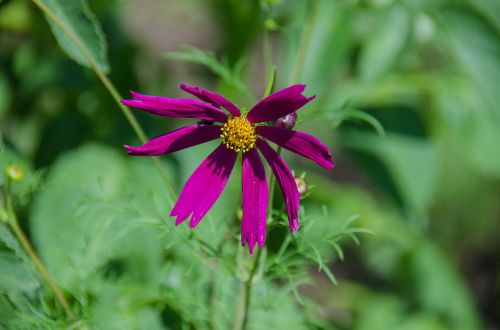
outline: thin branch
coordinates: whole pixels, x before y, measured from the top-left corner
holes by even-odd
[[[253,283],[254,277],[261,261],[262,249],[259,248],[256,255],[249,275],[244,284],[241,288],[240,295],[240,302],[238,306],[232,328],[234,330],[244,330],[247,328],[250,305],[251,294]]]
[[[66,26],[41,0],[33,0],[33,3],[51,19],[81,52],[90,65],[92,69],[96,74],[113,98],[138,137],[143,143],[147,141],[147,138],[142,128],[130,109],[120,102],[122,98],[116,88],[103,71],[99,67],[92,56],[76,35],[69,29]],[[172,184],[169,179],[165,169],[157,158],[151,157],[157,169],[172,197],[176,197],[176,194]]]
[[[11,200],[7,193],[7,208],[9,217],[8,219],[8,223],[10,227],[25,251],[36,267],[53,292],[56,298],[60,304],[63,308],[65,312],[70,319],[74,319],[75,315],[72,311],[70,305],[62,291],[59,288],[43,263],[36,253],[33,247],[18,223],[17,217],[14,211]]]

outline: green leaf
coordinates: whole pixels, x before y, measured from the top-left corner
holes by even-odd
[[[24,251],[19,243],[16,238],[9,229],[6,224],[0,224],[0,240],[4,245],[15,253],[19,259],[22,259],[28,262],[29,262],[29,260]]]
[[[57,40],[62,49],[68,54],[68,56],[80,64],[90,68],[93,62],[101,72],[107,73],[109,70],[107,55],[107,45],[104,34],[98,21],[90,9],[86,0],[39,0],[35,2],[44,10],[46,17]]]
[[[34,242],[42,258],[58,283],[75,294],[84,294],[85,287],[80,283],[91,281],[97,273],[103,276],[117,268],[112,265],[117,263],[127,270],[127,276],[146,279],[155,283],[159,273],[161,249],[157,230],[147,223],[160,223],[171,202],[167,199],[168,195],[151,162],[146,159],[126,159],[114,150],[96,145],[89,145],[78,149],[65,155],[52,168],[47,179],[47,187],[37,195],[30,219]]]
[[[353,16],[351,11],[345,9],[345,4],[334,1],[322,0],[318,5],[315,21],[306,55],[302,77],[302,81],[307,82],[309,89],[318,93],[320,97],[328,98],[335,93],[331,93],[332,88],[331,81],[341,68],[348,65],[349,55],[349,47],[352,47],[353,35],[354,32],[351,25],[353,21]],[[290,55],[296,54],[292,51]]]
[[[10,293],[20,291],[31,291],[39,287],[38,279],[29,270],[29,269],[24,262],[11,253],[5,252],[0,252],[0,292]]]
[[[433,311],[437,314],[448,316],[453,329],[480,329],[479,322],[474,312],[475,306],[471,299],[471,295],[468,288],[465,284],[463,279],[445,254],[440,251],[435,245],[429,242],[424,243],[422,242],[414,252],[409,256],[408,265],[408,270],[409,278],[407,282],[410,287],[415,291],[416,299],[429,310]]]
[[[231,86],[247,97],[252,97],[241,78],[241,74],[246,61],[241,59],[232,70],[228,63],[225,59],[219,60],[212,52],[206,52],[195,47],[185,47],[184,51],[180,52],[169,52],[164,54],[166,58],[178,61],[199,64],[204,66],[213,73],[221,78],[222,82]]]
[[[358,65],[359,74],[362,80],[368,83],[372,83],[383,77],[397,64],[407,45],[411,36],[413,19],[411,13],[405,6],[395,4],[379,17],[380,23],[376,29],[368,35],[366,43],[362,49]]]
[[[0,291],[9,294],[21,291],[27,292],[37,289],[40,285],[37,274],[31,261],[26,254],[15,237],[9,229],[6,224],[0,223]]]
[[[500,103],[500,93],[498,93],[498,87],[500,82],[500,39],[498,32],[493,29],[486,21],[466,10],[454,9],[442,12],[441,16],[446,29],[449,33],[451,44],[454,48],[456,57],[462,65],[466,73],[470,76],[477,87],[484,97],[484,106],[488,107],[493,113],[496,112],[498,119],[500,116],[500,111],[498,106]]]
[[[359,120],[368,123],[381,137],[385,137],[385,131],[382,125],[375,117],[368,113],[355,109],[349,108],[340,112],[335,118],[334,122],[334,126],[339,126],[343,121],[350,120]]]
[[[455,264],[451,262],[447,252],[442,251],[438,245],[432,242],[427,232],[420,232],[410,223],[401,217],[401,212],[383,205],[369,192],[359,188],[341,188],[333,184],[328,188],[322,188],[330,193],[331,205],[329,209],[331,219],[342,217],[356,210],[360,215],[359,221],[361,226],[372,229],[375,235],[365,235],[361,249],[361,254],[368,271],[387,281],[391,281],[394,287],[399,288],[397,295],[388,294],[384,288],[372,287],[366,291],[344,282],[337,289],[349,294],[331,294],[335,301],[340,301],[351,309],[358,315],[355,322],[359,325],[354,329],[406,329],[403,323],[410,329],[435,329],[427,326],[416,327],[414,322],[409,319],[421,312],[431,318],[438,318],[444,326],[436,329],[480,329],[478,313],[466,281]],[[421,170],[419,176],[424,175]]]
[[[495,28],[498,33],[500,33],[500,2],[496,0],[469,0],[468,2],[479,12],[487,18]]]
[[[435,195],[439,166],[436,148],[426,141],[401,135],[393,134],[388,134],[384,139],[369,133],[356,132],[350,135],[345,144],[351,148],[368,153],[378,158],[387,168],[404,201],[414,210],[423,211],[433,200]]]

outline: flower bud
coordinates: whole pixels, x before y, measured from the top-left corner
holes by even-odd
[[[280,28],[279,27],[276,21],[270,18],[265,21],[265,26],[268,31],[276,31]]]
[[[301,198],[305,197],[307,195],[308,191],[308,185],[305,180],[299,177],[295,177],[295,181]]]
[[[22,169],[19,165],[15,164],[11,164],[6,167],[6,172],[8,179],[14,182],[16,182],[21,181],[24,177],[24,173]]]
[[[293,112],[289,114],[278,119],[274,122],[274,126],[288,129],[292,129],[295,125],[297,120],[297,116],[296,112]]]

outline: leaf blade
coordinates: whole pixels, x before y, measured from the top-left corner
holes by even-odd
[[[109,73],[109,66],[107,56],[107,45],[104,34],[100,25],[95,16],[90,9],[86,0],[68,0],[64,1],[56,0],[36,0],[35,2],[45,13],[46,18],[56,39],[60,46],[70,58],[81,65],[89,68],[94,66],[103,73]]]

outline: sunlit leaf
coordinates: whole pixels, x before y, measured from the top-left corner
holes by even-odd
[[[47,10],[45,11],[46,17],[57,40],[62,49],[74,60],[80,64],[87,67],[92,67],[93,62],[102,72],[107,73],[109,70],[107,55],[107,46],[104,34],[97,19],[90,9],[87,0],[38,0]]]

